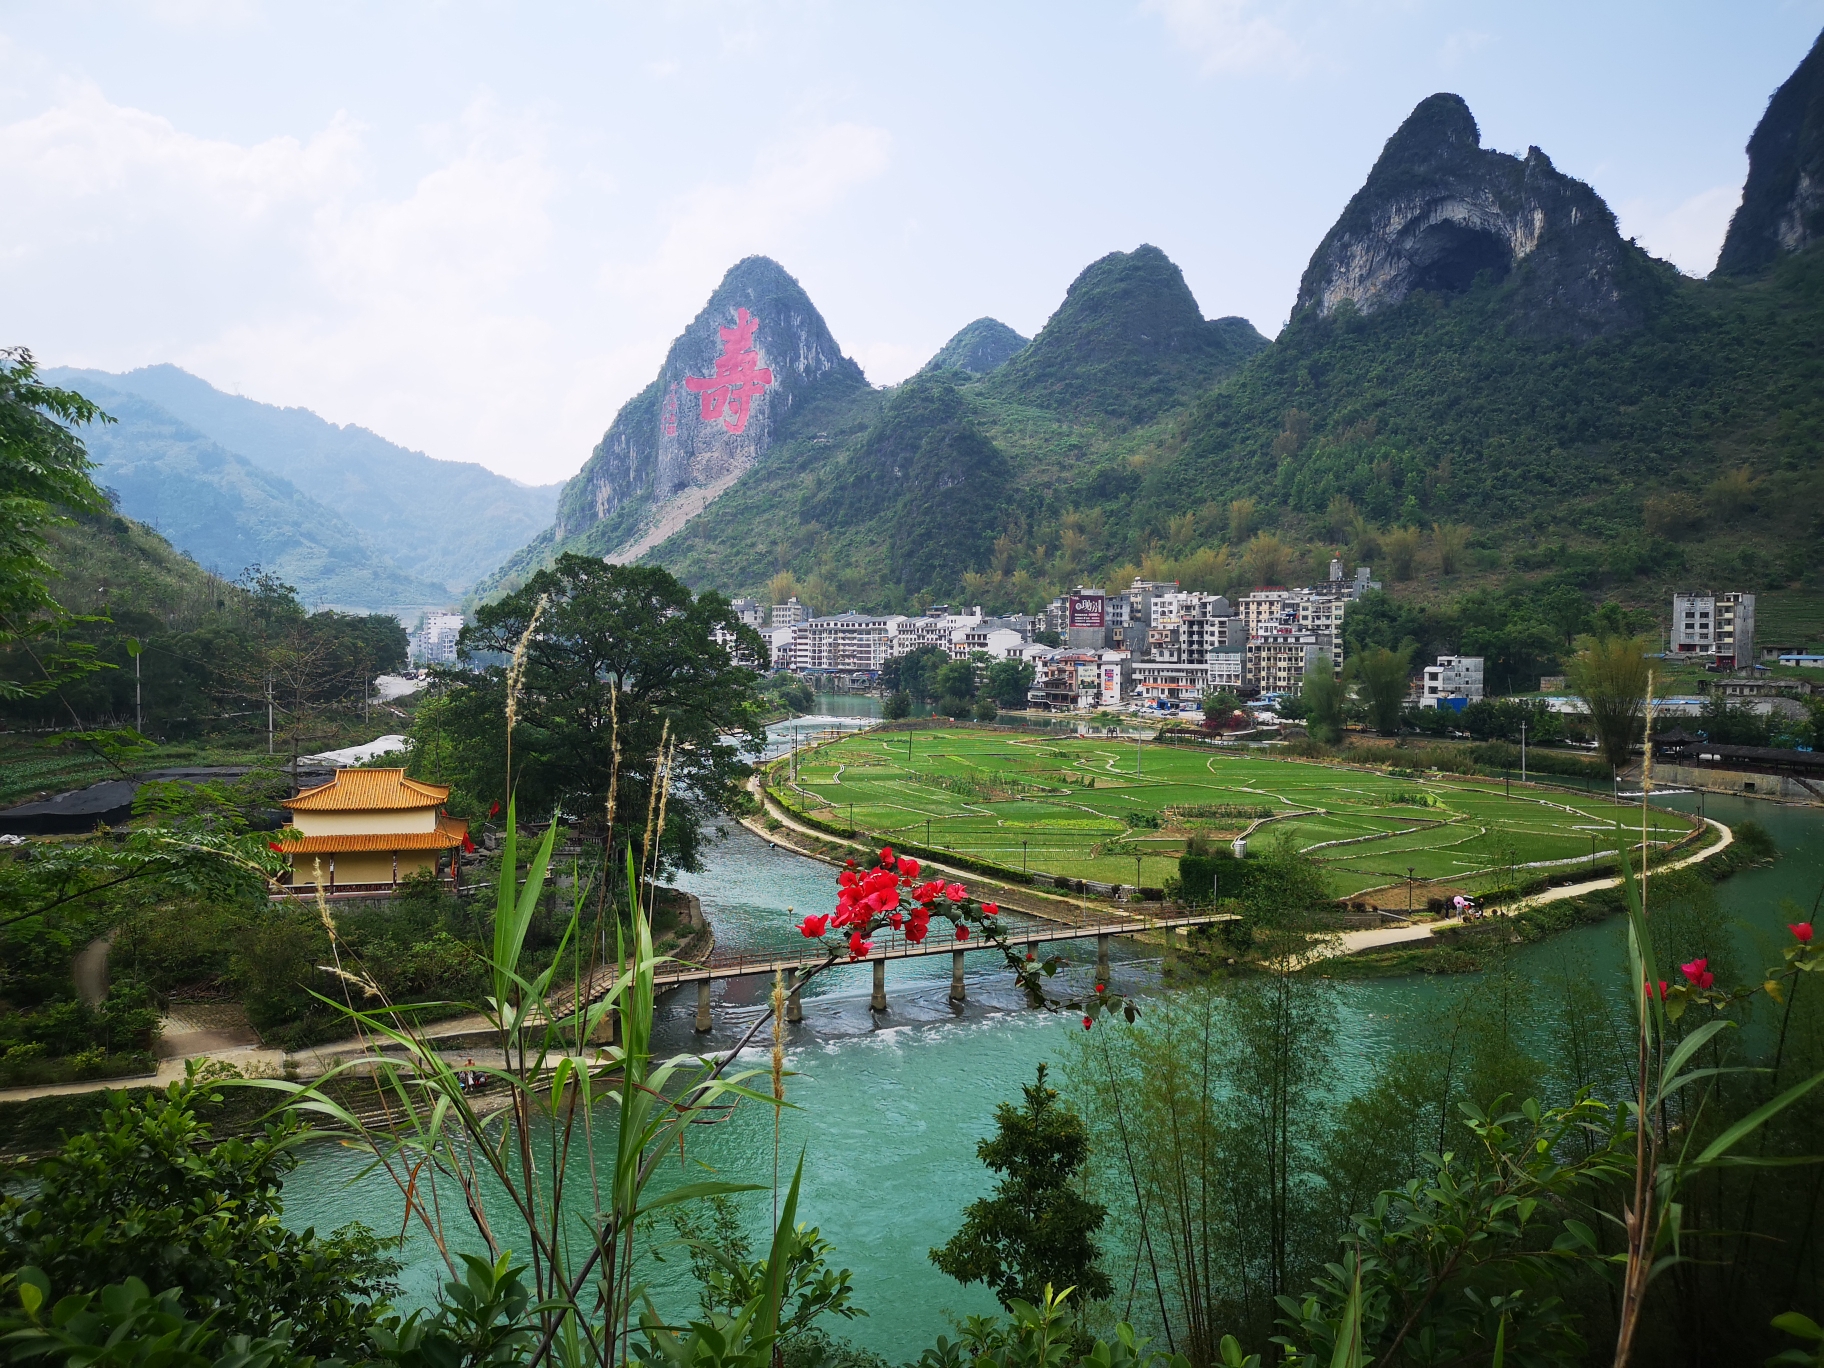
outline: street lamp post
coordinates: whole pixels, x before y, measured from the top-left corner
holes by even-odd
[[[1521,763],[1523,783],[1527,781],[1527,723],[1523,720],[1521,724]]]
[[[1414,904],[1414,878],[1416,867],[1408,867],[1408,891],[1409,895],[1408,918],[1410,920],[1415,909]]]
[[[1028,853],[1028,840],[1022,839],[1022,866],[1023,872],[1029,872]]]

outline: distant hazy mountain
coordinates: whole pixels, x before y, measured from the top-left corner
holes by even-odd
[[[160,364],[119,375],[62,368],[46,372],[50,382],[84,390],[92,382],[151,401],[183,423],[267,473],[283,477],[364,534],[378,552],[409,577],[442,585],[459,595],[551,523],[561,485],[524,486],[475,464],[438,460],[397,445],[362,427],[330,423],[307,409],[278,407],[222,392],[178,367]]]
[[[124,514],[154,527],[175,546],[200,564],[231,578],[255,563],[297,587],[306,604],[365,609],[408,609],[450,600],[448,587],[404,573],[349,521],[290,482],[225,447],[143,396],[119,390],[97,379],[64,371],[49,375],[53,383],[77,387],[117,421],[88,427],[82,432],[101,484],[117,491]]]

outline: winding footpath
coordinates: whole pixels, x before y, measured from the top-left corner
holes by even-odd
[[[1326,958],[1367,952],[1397,945],[1430,940],[1438,931],[1462,927],[1462,918],[1451,918],[1434,922],[1347,932],[1331,936],[1315,946],[1302,962],[1309,963]],[[1591,892],[1621,886],[1620,874],[1551,888],[1522,900],[1514,906],[1514,911],[1581,896]],[[1704,818],[1706,824],[1720,834],[1720,840],[1688,856],[1650,870],[1649,875],[1680,869],[1709,859],[1727,849],[1735,841],[1733,831],[1719,820]]]

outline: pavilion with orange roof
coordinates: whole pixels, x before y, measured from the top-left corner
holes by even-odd
[[[402,878],[426,869],[441,875],[444,851],[452,852],[451,873],[458,872],[459,848],[469,844],[467,823],[442,812],[450,788],[409,779],[402,768],[338,769],[329,783],[302,791],[282,804],[293,813],[292,827],[275,846],[291,861],[291,887],[302,889],[321,883],[326,891],[369,891],[394,886]]]

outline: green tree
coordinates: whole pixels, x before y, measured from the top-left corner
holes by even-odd
[[[941,695],[937,683],[938,672],[949,663],[948,653],[934,645],[926,645],[884,662],[881,674],[881,686],[888,692],[904,691],[917,703],[928,703]]]
[[[756,751],[764,740],[755,673],[739,665],[713,635],[720,629],[759,658],[765,649],[756,631],[740,622],[727,599],[712,591],[696,597],[667,571],[656,567],[608,565],[592,557],[566,554],[512,595],[477,610],[475,624],[464,629],[458,649],[472,667],[413,731],[439,733],[454,772],[427,777],[451,779],[478,805],[507,789],[501,724],[508,713],[508,664],[537,611],[538,623],[525,648],[523,686],[514,704],[513,779],[522,805],[543,812],[564,812],[599,824],[612,774],[618,774],[617,823],[636,829],[645,819],[662,736],[668,737],[671,782],[660,849],[678,867],[697,869],[701,828],[709,813],[733,803],[749,767],[734,739],[745,739]]]
[[[42,640],[70,617],[47,589],[51,568],[45,558],[46,530],[74,512],[100,513],[108,508],[107,498],[91,479],[92,466],[74,427],[111,418],[80,394],[45,385],[36,379],[36,364],[29,349],[0,348],[0,647],[6,648],[7,667],[0,677],[0,698],[27,698],[52,693],[60,684],[98,666],[91,647]]]
[[[307,1132],[292,1113],[253,1138],[216,1140],[195,1108],[221,1099],[196,1072],[140,1103],[115,1095],[96,1130],[71,1135],[56,1154],[30,1168],[31,1187],[0,1197],[0,1264],[40,1269],[58,1296],[95,1292],[133,1276],[161,1289],[177,1288],[181,1308],[194,1318],[214,1317],[217,1328],[259,1336],[289,1320],[297,1349],[324,1355],[344,1350],[376,1322],[399,1266],[364,1225],[347,1225],[326,1238],[288,1229],[282,1222],[281,1188]]]
[[[1002,710],[1023,709],[1027,704],[1027,693],[1033,682],[1034,671],[1029,661],[1015,659],[1002,659],[991,664],[986,671],[984,690]]]
[[[1035,1084],[1024,1086],[1025,1107],[1002,1103],[996,1108],[996,1135],[978,1142],[977,1155],[990,1170],[1003,1175],[992,1197],[976,1200],[966,1209],[963,1227],[943,1246],[930,1250],[932,1264],[962,1283],[985,1282],[1005,1307],[1017,1300],[1042,1303],[1048,1288],[1076,1287],[1084,1301],[1108,1298],[1113,1285],[1098,1265],[1100,1253],[1096,1238],[1108,1215],[1103,1206],[1082,1196],[1075,1183],[1089,1156],[1089,1134],[1081,1116],[1059,1104],[1057,1092],[1046,1084],[1047,1066],[1039,1064]]]
[[[1647,700],[1649,667],[1645,658],[1646,644],[1636,637],[1609,636],[1585,639],[1584,647],[1567,665],[1567,689],[1584,702],[1602,757],[1615,772],[1630,762],[1634,744],[1641,734]]]
[[[1312,738],[1327,745],[1333,745],[1341,738],[1346,700],[1343,686],[1329,666],[1321,664],[1306,674],[1300,692],[1306,712],[1307,728]]]
[[[1390,650],[1382,645],[1361,652],[1349,662],[1350,674],[1362,692],[1376,729],[1384,735],[1397,733],[1402,709],[1408,692],[1411,670],[1411,653],[1408,649]]]
[[[896,690],[888,694],[882,706],[882,716],[887,720],[902,720],[910,716],[912,701],[909,694],[903,690]]]

